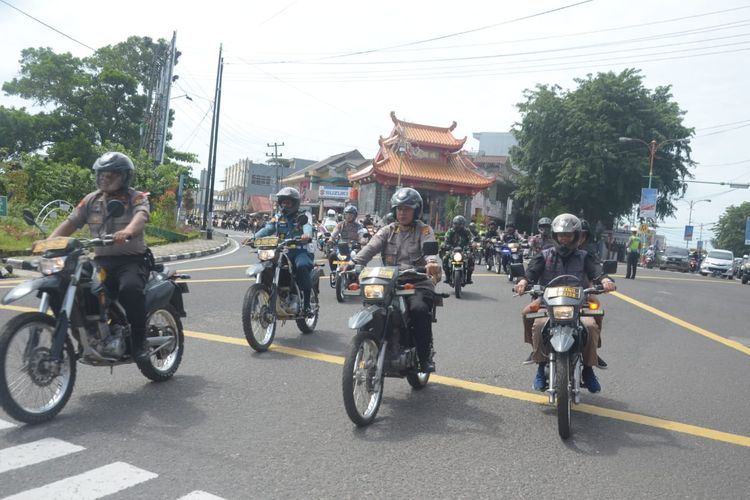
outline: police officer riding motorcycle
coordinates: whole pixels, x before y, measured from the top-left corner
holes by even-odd
[[[470,251],[467,251],[472,240],[472,234],[466,227],[466,220],[463,216],[459,215],[453,218],[452,227],[444,234],[443,249],[445,253],[443,257],[443,269],[445,273],[445,283],[453,284],[454,277],[451,267],[451,263],[456,253],[460,253],[462,260],[467,258],[468,266],[467,264],[465,284],[469,284],[473,283],[471,278],[474,270],[474,259]]]
[[[499,240],[501,235],[499,234],[496,222],[490,221],[488,224],[488,229],[483,237],[484,257],[488,272],[493,269],[495,257],[495,245],[492,239]]]
[[[543,250],[552,247],[555,243],[551,235],[551,230],[552,220],[547,217],[541,217],[537,223],[538,234],[534,235],[531,240],[531,257],[541,252]]]
[[[333,231],[329,240],[331,243],[328,258],[331,270],[330,281],[331,286],[336,289],[336,297],[338,302],[344,302],[345,298],[344,291],[352,281],[356,281],[356,273],[352,271],[343,271],[339,269],[347,265],[366,242],[369,234],[366,228],[356,220],[358,212],[356,207],[349,205],[344,210],[344,221],[340,222]]]

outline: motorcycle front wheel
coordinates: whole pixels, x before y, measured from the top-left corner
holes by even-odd
[[[558,353],[555,361],[556,391],[556,405],[558,425],[558,433],[562,439],[566,439],[570,436],[571,428],[571,385],[570,354],[566,352],[564,353]]]
[[[494,265],[493,260],[493,259],[491,256],[486,259],[486,265],[487,271],[492,271]]]
[[[336,300],[340,303],[345,302],[345,296],[342,294],[347,285],[347,280],[344,273],[339,273],[336,278],[335,285]]]
[[[156,382],[161,382],[170,379],[176,372],[181,362],[184,349],[184,339],[183,328],[178,313],[171,305],[166,308],[151,312],[146,322],[146,336],[151,337],[173,337],[173,340],[164,345],[148,358],[142,361],[137,361],[137,365],[142,374],[149,379]]]
[[[244,333],[247,341],[252,348],[258,352],[263,352],[268,350],[274,338],[277,323],[275,312],[270,310],[270,300],[271,294],[269,289],[264,284],[256,283],[249,288],[246,293],[244,298],[242,312],[242,320]]]
[[[61,411],[71,396],[76,376],[76,356],[70,338],[66,336],[63,351],[62,365],[57,370],[50,360],[51,350],[55,329],[55,321],[53,317],[38,312],[22,313],[11,319],[0,332],[0,405],[12,417],[22,422],[31,424],[43,422],[51,419]]]
[[[384,378],[383,373],[377,380],[377,361],[380,347],[373,331],[359,330],[351,342],[350,349],[344,363],[342,378],[342,389],[344,405],[347,414],[352,422],[360,427],[369,425],[375,418],[379,409],[382,399]]]
[[[406,378],[408,383],[413,389],[418,390],[422,389],[426,386],[428,382],[430,377],[430,373],[418,372],[407,374]]]
[[[461,269],[454,271],[453,281],[455,297],[458,299],[461,295],[461,288],[463,284],[463,278]]]

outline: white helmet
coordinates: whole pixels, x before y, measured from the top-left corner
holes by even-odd
[[[327,216],[330,217],[334,217],[336,216],[336,212],[332,209],[329,209],[327,212]]]

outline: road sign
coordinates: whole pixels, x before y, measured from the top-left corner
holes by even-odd
[[[7,216],[7,197],[5,196],[0,196],[0,216]]]
[[[745,245],[750,245],[750,218],[749,216],[746,220],[745,237]]]
[[[693,232],[694,226],[690,225],[686,225],[685,227],[684,236],[684,240],[687,241],[692,241]]]
[[[639,227],[639,233],[644,234],[648,233],[649,229],[649,225],[646,223],[641,223]]]
[[[698,240],[697,243],[697,249],[700,250],[703,248],[703,242],[702,240]]]

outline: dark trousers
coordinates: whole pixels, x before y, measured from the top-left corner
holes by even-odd
[[[414,295],[409,296],[405,296],[409,313],[409,319],[415,339],[417,354],[422,363],[429,361],[432,347],[432,319],[433,291],[422,289],[416,289]]]
[[[310,302],[310,297],[312,285],[312,271],[314,264],[312,254],[302,249],[298,249],[289,251],[289,255],[294,264],[295,271],[294,272],[296,282],[303,293],[304,306],[309,308]]]
[[[627,257],[627,266],[626,279],[635,279],[637,266],[639,259],[640,255],[638,251],[629,251]]]
[[[145,338],[146,312],[144,288],[147,280],[148,270],[143,256],[123,256],[121,257],[104,257],[96,259],[96,263],[106,271],[106,279],[104,284],[108,291],[116,297],[125,310],[131,329],[131,338],[134,346],[140,346]]]

